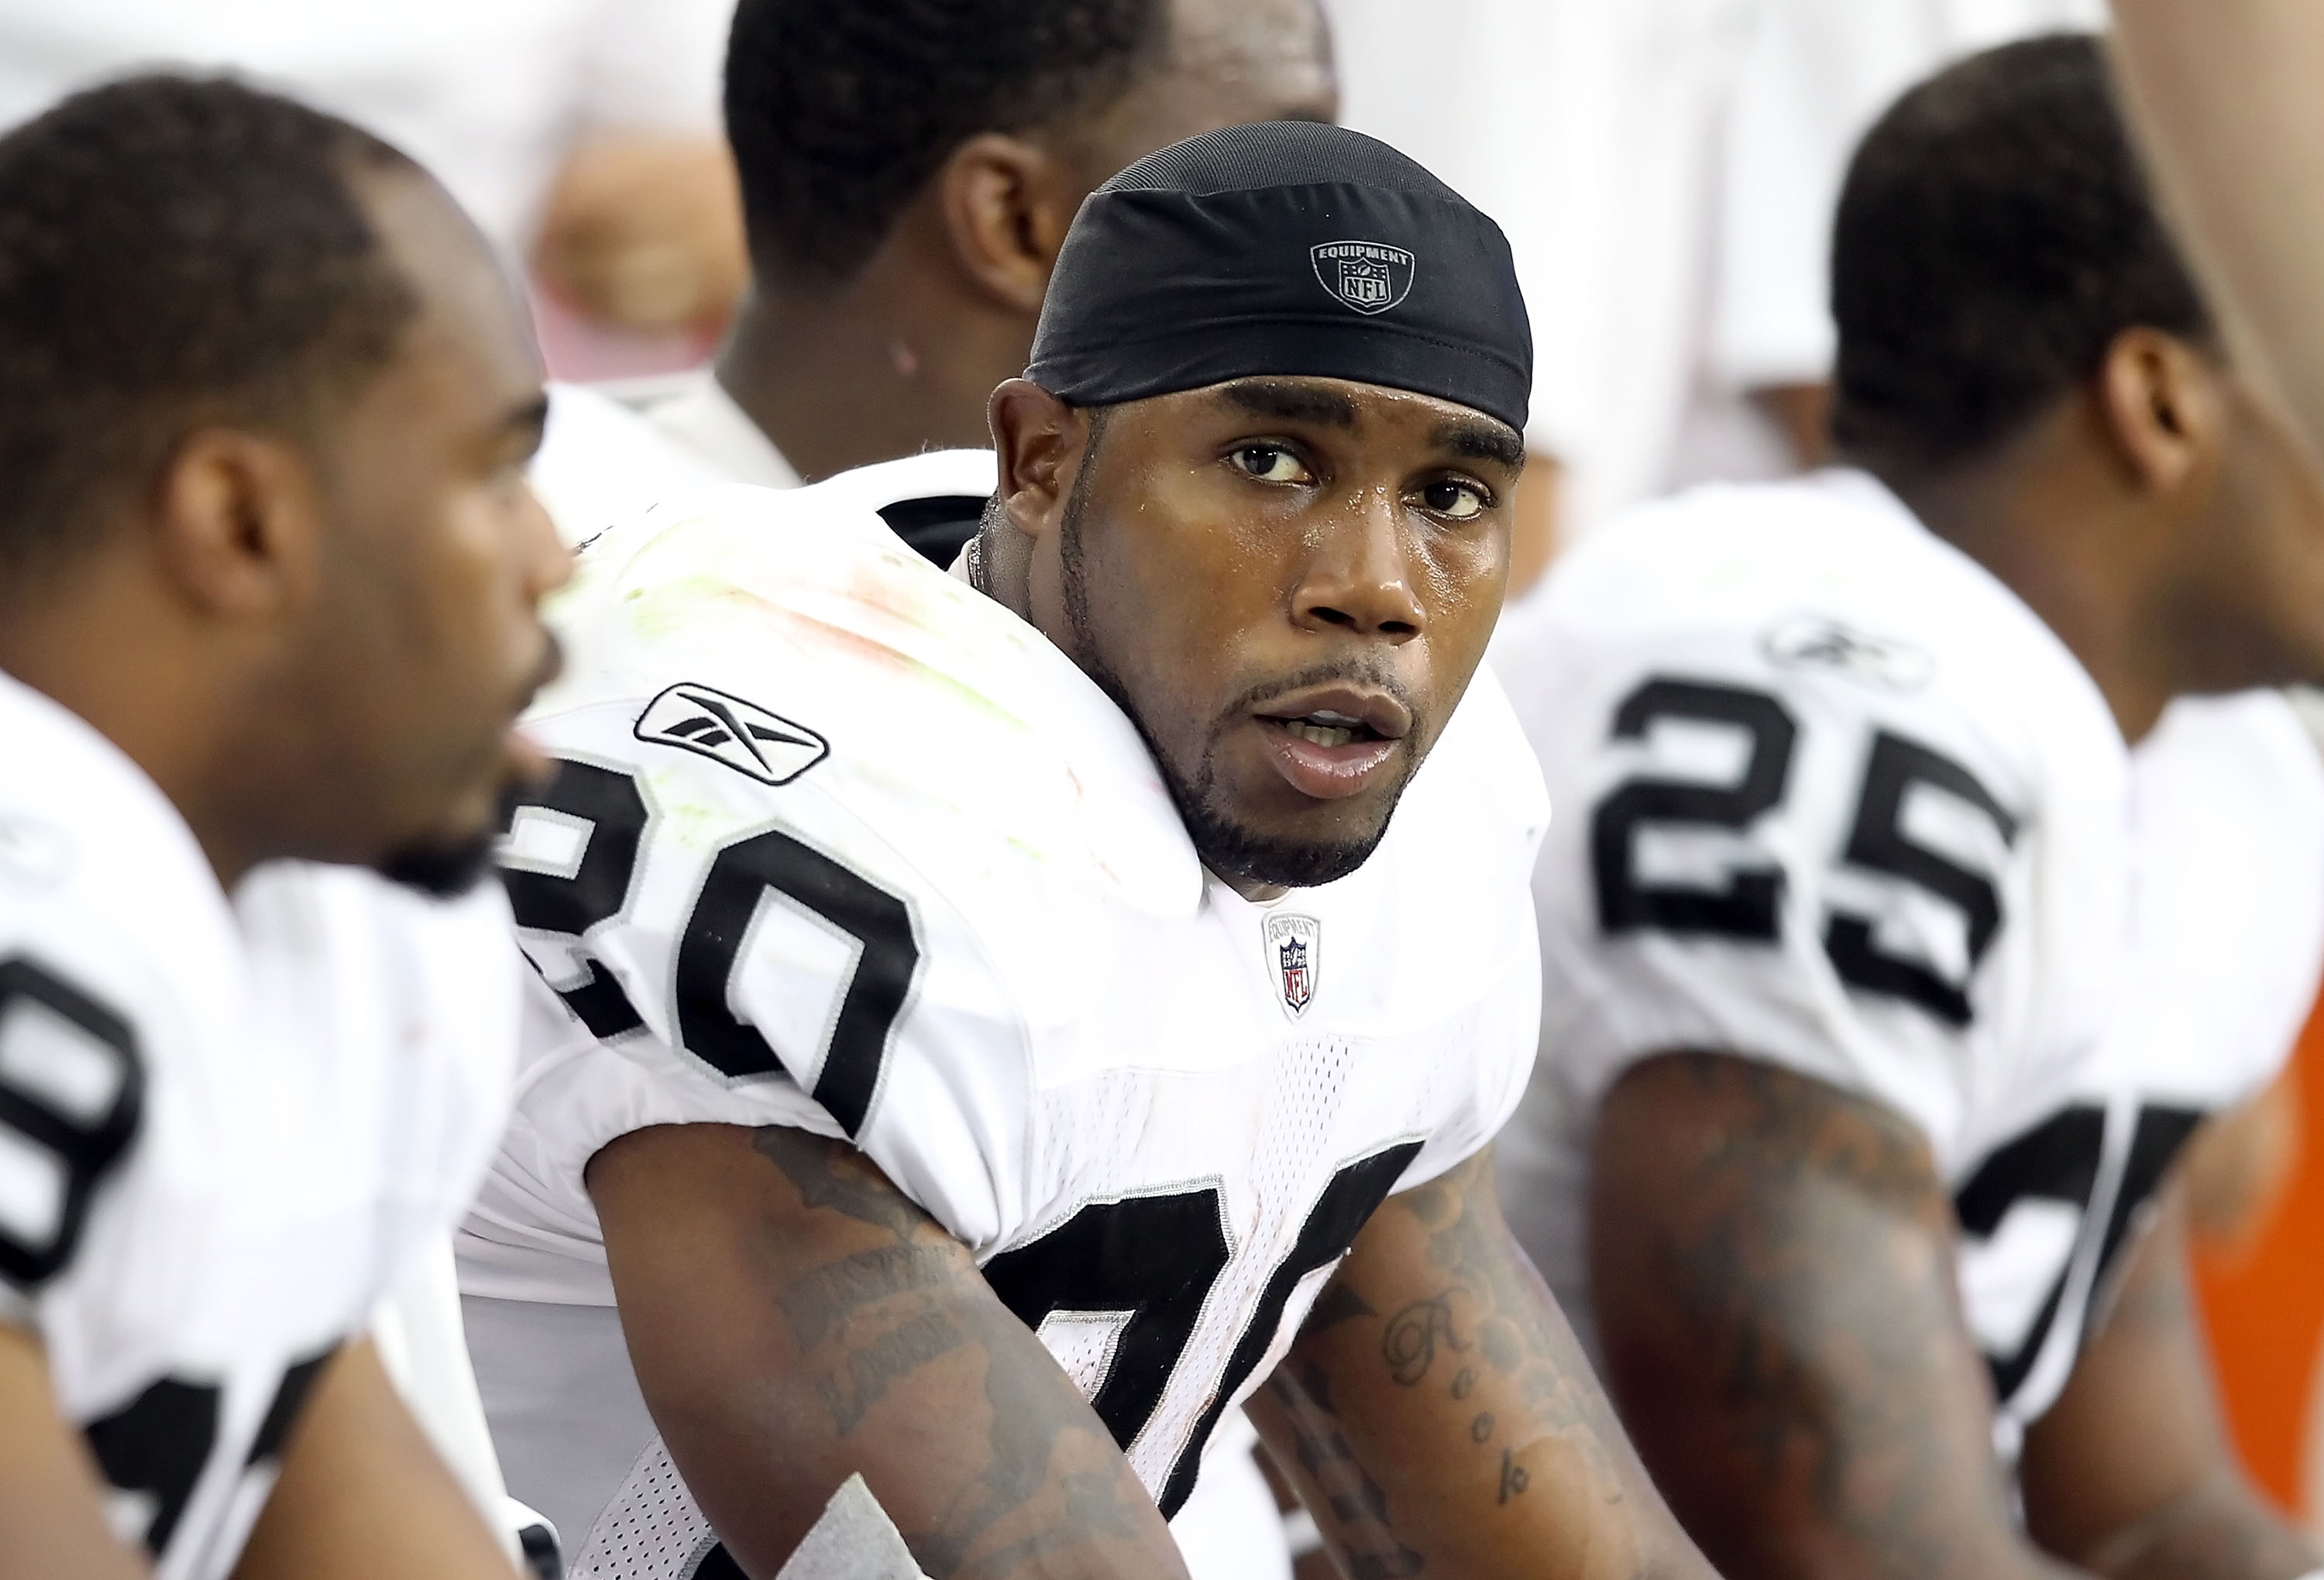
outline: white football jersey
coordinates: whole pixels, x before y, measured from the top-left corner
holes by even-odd
[[[0,1316],[39,1336],[62,1414],[80,1426],[112,1489],[109,1513],[118,1535],[150,1552],[161,1580],[208,1580],[228,1574],[276,1473],[281,1448],[321,1362],[363,1327],[410,1256],[455,1224],[485,1165],[507,1108],[518,1010],[517,973],[498,890],[438,905],[359,871],[282,863],[254,871],[228,900],[178,812],[129,759],[73,713],[0,675],[0,721],[15,769],[0,777]]]
[[[790,1125],[851,1140],[972,1251],[994,1287],[1083,1388],[1167,1515],[1186,1499],[1214,1422],[1266,1378],[1318,1289],[1377,1205],[1481,1150],[1522,1092],[1538,1013],[1537,960],[1525,877],[1548,811],[1523,736],[1489,674],[1473,684],[1370,862],[1341,882],[1254,905],[1205,874],[1140,737],[1106,695],[1028,624],[915,556],[887,524],[922,502],[990,488],[989,455],[933,455],[868,469],[799,492],[729,490],[601,538],[559,611],[573,663],[530,724],[565,766],[552,791],[517,812],[504,853],[519,927],[546,984],[530,1018],[517,1116],[460,1247],[480,1377],[513,1492],[561,1521],[583,1574],[691,1575],[713,1542],[651,1435],[613,1327],[612,1290],[582,1169],[608,1140],[649,1125],[695,1122]]]
[[[1508,1216],[1594,1348],[1582,1219],[1596,1103],[1631,1062],[1670,1050],[1745,1052],[1880,1100],[1917,1125],[1956,1199],[1964,1313],[1994,1375],[2004,1456],[2062,1387],[2132,1226],[2196,1120],[2264,1085],[2289,1051],[2324,960],[2324,767],[2280,696],[2181,701],[2133,754],[2085,670],[2019,599],[1863,473],[1840,472],[1781,485],[1705,490],[1637,513],[1577,549],[1506,630],[1495,655],[1567,818],[1545,841],[1536,876],[1546,1002],[1538,1070],[1499,1153]]]

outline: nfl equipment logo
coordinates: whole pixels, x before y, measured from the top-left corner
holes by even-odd
[[[1367,316],[1386,312],[1401,303],[1411,289],[1416,271],[1416,257],[1404,249],[1367,242],[1340,242],[1318,244],[1311,248],[1311,257],[1318,281],[1342,305]]]
[[[1320,936],[1320,923],[1304,916],[1287,914],[1268,918],[1265,930],[1267,951],[1277,988],[1278,999],[1290,1019],[1298,1020],[1312,1003],[1316,988]]]

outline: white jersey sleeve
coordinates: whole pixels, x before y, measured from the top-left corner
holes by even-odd
[[[1947,1171],[2032,1114],[2088,1052],[2103,1022],[2125,941],[2126,769],[2123,744],[2093,684],[2044,627],[1986,572],[1927,533],[1869,478],[1842,473],[1781,489],[1711,490],[1642,513],[1577,550],[1499,651],[1563,817],[1545,842],[1536,878],[1545,972],[1544,1075],[1582,1113],[1631,1062],[1664,1051],[1734,1051],[1778,1063],[1891,1106],[1917,1124]]]
[[[2276,693],[2177,700],[2133,753],[2133,807],[2138,876],[2134,897],[2138,966],[2110,1042],[2109,1063],[2151,1103],[2176,1101],[2193,1113],[2216,1113],[2256,1096],[2282,1070],[2313,1003],[2324,960],[2324,758],[2286,700]]]

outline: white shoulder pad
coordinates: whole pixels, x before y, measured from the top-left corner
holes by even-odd
[[[1034,629],[900,546],[878,516],[877,503],[990,480],[991,459],[935,455],[793,492],[727,490],[600,547],[560,615],[574,663],[527,725],[565,763],[556,785],[517,813],[506,850],[511,895],[526,946],[586,1033],[535,1040],[517,1132],[531,1131],[536,1183],[585,1217],[578,1172],[595,1149],[625,1130],[669,1122],[789,1123],[855,1138],[903,1187],[973,1244],[1008,1215],[995,1195],[1026,1117],[1026,1025],[1070,1022],[1101,984],[1056,965],[1143,919],[1191,916],[1203,899],[1202,869],[1142,742],[1111,702]]]
[[[1776,1061],[1892,1104],[1925,1129],[1942,1162],[1958,1158],[2089,1052],[2120,969],[2126,932],[2127,760],[2097,689],[2045,626],[1983,569],[1931,535],[1870,479],[1844,473],[1784,486],[1702,491],[1610,526],[1572,553],[1503,638],[1496,655],[1563,815],[1545,843],[1536,883],[1545,968],[1544,1073],[1586,1107],[1628,1063],[1665,1050],[1730,1050]]]

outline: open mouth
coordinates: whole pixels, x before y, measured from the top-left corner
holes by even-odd
[[[1374,741],[1388,739],[1363,720],[1327,710],[1321,710],[1300,717],[1277,720],[1287,732],[1319,747],[1337,748],[1361,741]]]
[[[1269,744],[1273,767],[1292,787],[1312,799],[1336,800],[1360,794],[1393,773],[1400,743],[1412,727],[1412,716],[1402,701],[1372,687],[1335,684],[1295,693],[1262,708],[1254,718]]]

